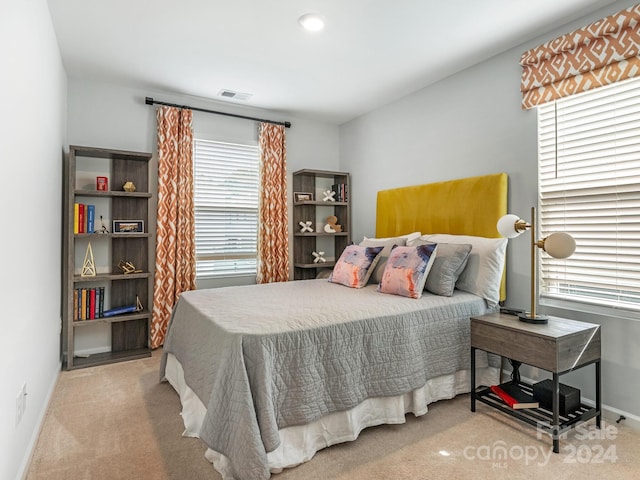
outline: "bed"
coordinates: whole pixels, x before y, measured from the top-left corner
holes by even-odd
[[[495,222],[506,213],[507,175],[500,173],[377,192],[376,238],[362,240],[361,247],[385,252],[390,263],[403,244],[407,250],[431,248],[428,271],[415,299],[381,290],[387,277],[377,278],[372,265],[370,275],[377,279],[353,289],[337,282],[336,278],[231,287],[184,292],[174,308],[163,351],[160,376],[174,387],[181,398],[185,435],[199,437],[209,446],[206,455],[224,479],[265,479],[282,470],[310,460],[317,451],[329,445],[356,439],[361,429],[385,423],[404,423],[406,414],[424,415],[430,403],[469,392],[469,317],[497,311],[499,300],[505,299],[504,266],[505,240],[499,238]],[[468,255],[454,278],[444,282],[452,289],[446,294],[437,293],[443,282],[429,286],[443,245],[468,246]],[[498,380],[499,358],[477,351],[477,383],[490,385]],[[379,275],[390,271],[379,262]]]

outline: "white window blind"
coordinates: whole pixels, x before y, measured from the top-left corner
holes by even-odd
[[[227,143],[195,139],[194,144],[194,192],[196,244],[196,278],[210,278],[256,274],[258,206],[259,166],[259,146]]]
[[[566,260],[554,259],[543,253],[541,257],[541,295],[618,308],[640,310],[640,80],[634,79],[569,97],[538,107],[539,198],[540,238],[557,231],[565,231],[574,236],[577,246],[575,253]]]

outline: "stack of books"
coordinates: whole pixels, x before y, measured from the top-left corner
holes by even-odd
[[[348,201],[348,197],[347,186],[345,183],[336,183],[338,184],[333,184],[331,187],[332,191],[336,192],[336,195],[334,197],[335,201],[340,202],[346,202]]]
[[[104,317],[104,303],[105,287],[97,287],[93,288],[78,288],[73,290],[74,300],[73,319],[74,321],[98,319]]]
[[[85,233],[94,233],[95,229],[95,206],[79,203],[74,203],[74,234]]]

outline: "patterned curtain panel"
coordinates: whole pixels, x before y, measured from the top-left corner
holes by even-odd
[[[522,108],[526,110],[537,105],[640,75],[640,4],[607,17],[571,33],[562,36],[524,53],[521,57],[522,72],[521,89],[523,95]]]
[[[289,250],[287,196],[285,126],[261,123],[259,131],[260,159],[260,187],[259,198],[257,279],[257,283],[265,283],[285,281],[289,280]]]
[[[195,289],[195,221],[193,199],[193,179],[192,156],[193,141],[192,124],[192,110],[170,107],[158,107],[157,112],[158,140],[158,198],[155,276],[151,339],[152,349],[163,345],[167,327],[172,310],[181,292]]]

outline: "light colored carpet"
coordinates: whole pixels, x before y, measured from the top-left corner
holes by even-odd
[[[418,418],[408,415],[406,424],[375,427],[364,430],[357,441],[338,445],[319,451],[311,461],[273,476],[273,480],[301,480],[476,479],[507,478],[511,480],[528,478],[581,479],[640,479],[640,434],[623,425],[603,422],[604,430],[595,430],[594,419],[577,430],[572,430],[562,442],[560,455],[551,453],[551,441],[548,435],[537,436],[535,429],[479,403],[475,414],[470,412],[468,394],[454,399],[433,403],[426,415]],[[205,446],[200,440],[181,436],[183,429],[178,396],[168,383],[159,383],[158,371],[161,350],[148,359],[61,373],[26,476],[27,480],[142,479],[221,479],[204,456]]]

